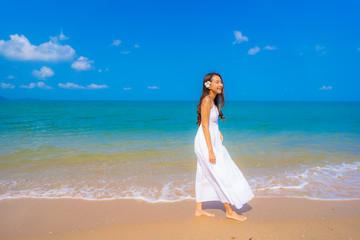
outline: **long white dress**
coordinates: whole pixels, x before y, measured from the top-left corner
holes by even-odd
[[[247,181],[238,167],[233,161],[221,140],[218,123],[219,112],[215,103],[210,111],[209,120],[209,128],[211,143],[216,160],[216,164],[209,161],[209,153],[201,123],[196,134],[194,144],[194,148],[197,159],[197,167],[195,187],[196,197],[196,202],[213,201],[220,201],[223,203],[229,203],[240,209],[243,205],[254,197],[254,195]]]

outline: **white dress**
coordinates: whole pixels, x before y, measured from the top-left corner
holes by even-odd
[[[209,128],[211,143],[216,160],[216,164],[209,161],[209,153],[201,123],[197,132],[194,143],[194,148],[197,159],[197,167],[195,187],[196,197],[196,202],[213,201],[220,201],[223,203],[229,203],[240,209],[243,205],[254,197],[254,195],[248,183],[240,170],[233,161],[221,140],[218,123],[219,112],[215,103],[213,107],[210,111],[209,120]]]

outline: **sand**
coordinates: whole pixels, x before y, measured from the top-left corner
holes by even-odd
[[[203,202],[203,208],[216,215],[215,218],[203,216],[198,217],[194,215],[195,200],[186,200],[178,202],[172,202],[150,203],[142,200],[126,199],[99,201],[93,201],[78,199],[37,199],[24,198],[0,200],[0,239],[97,239],[158,239],[249,239],[253,240],[264,239],[338,239],[360,239],[360,200],[329,201],[288,198],[255,198],[249,202],[240,210],[232,208],[249,219],[243,222],[225,218],[225,210],[220,202]]]

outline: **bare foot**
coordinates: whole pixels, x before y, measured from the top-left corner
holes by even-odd
[[[216,215],[203,210],[196,210],[195,212],[195,216],[203,216],[201,215],[213,217]]]
[[[241,221],[245,221],[247,218],[238,214],[234,211],[233,211],[230,213],[227,212],[226,215],[226,217],[229,218]]]

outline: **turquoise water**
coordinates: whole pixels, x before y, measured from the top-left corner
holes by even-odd
[[[151,201],[176,201],[195,197],[196,156],[194,152],[194,139],[196,134],[197,102],[193,101],[174,102],[110,101],[0,101],[0,199],[25,197],[46,198],[80,198],[96,200],[123,198],[136,198]],[[222,110],[226,120],[219,119],[219,127],[224,137],[224,143],[234,161],[243,172],[254,192],[256,197],[274,197],[283,196],[319,199],[360,199],[360,179],[359,175],[360,157],[360,102],[234,102],[228,101]]]

